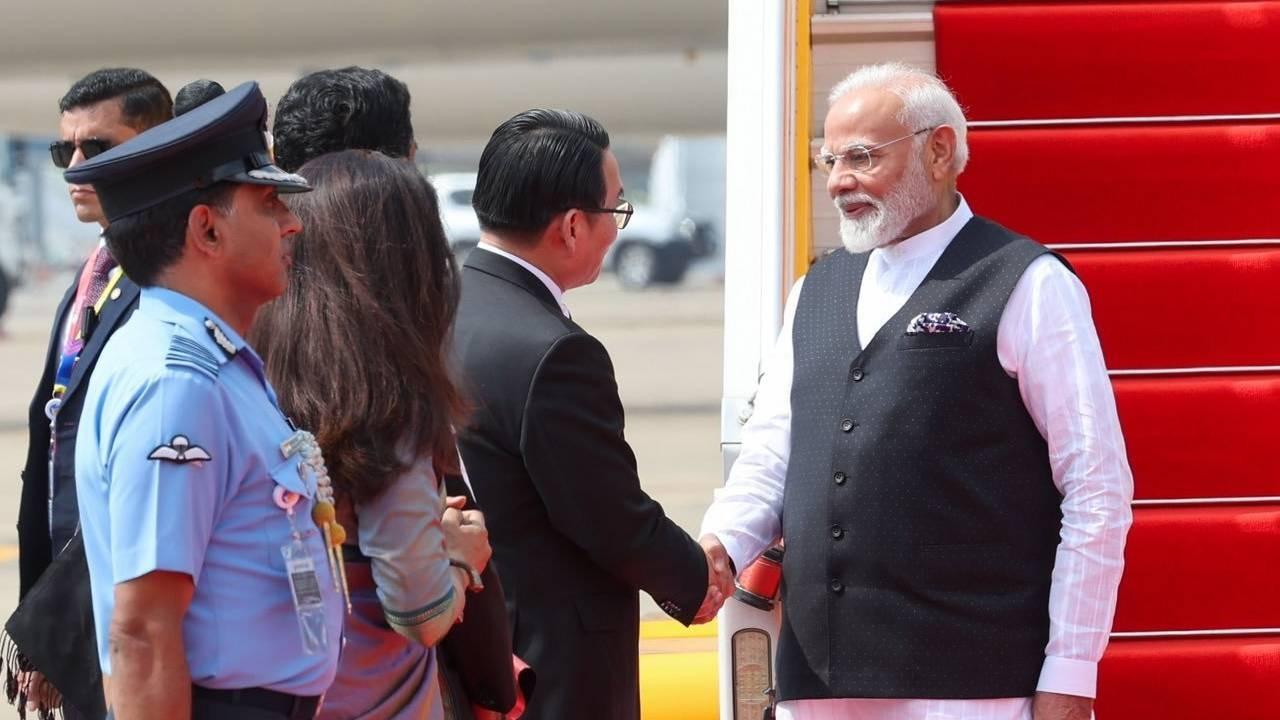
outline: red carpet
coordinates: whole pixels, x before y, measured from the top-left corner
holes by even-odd
[[[1280,717],[1280,691],[1276,688],[1280,674],[1280,636],[1260,636],[1240,638],[1211,638],[1152,640],[1114,640],[1101,664],[1096,717],[1105,720],[1274,720]]]
[[[1110,369],[1149,369],[1218,366],[1280,365],[1280,245],[1242,248],[1138,250],[1128,251],[1073,251],[1065,253],[1089,291],[1100,339]]]
[[[1168,498],[1280,496],[1280,477],[1275,460],[1277,409],[1280,405],[1280,373],[1264,374],[1163,377],[1117,377],[1112,381],[1135,482],[1135,496],[1141,499]]]
[[[975,211],[1044,243],[1090,243],[1280,238],[1280,122],[1236,125],[1208,123],[1182,125],[975,129],[970,134],[971,160],[958,185]]]
[[[1167,631],[1273,627],[1277,612],[1276,601],[1280,593],[1280,504],[1268,505],[1201,507],[1138,507],[1126,550],[1126,570],[1122,581],[1114,629],[1118,631]]]
[[[1280,112],[1280,85],[1274,78],[1280,59],[1280,4],[1271,2],[990,2],[986,3],[939,3],[935,11],[938,72],[955,89],[971,120],[1248,114]],[[993,81],[992,69],[998,69],[998,81]]]
[[[938,71],[956,91],[971,121],[1146,119],[1129,123],[1108,122],[975,128],[970,132],[972,159],[959,184],[975,211],[1040,241],[1053,244],[1243,240],[1277,240],[1265,246],[1074,250],[1066,253],[1088,289],[1108,366],[1121,369],[1280,366],[1280,120],[1152,122],[1159,117],[1280,114],[1280,2],[1120,1],[1106,2],[946,2],[934,7]],[[1137,508],[1117,608],[1116,629],[1151,631],[1280,628],[1280,503],[1253,505],[1202,504]],[[1139,499],[1280,496],[1280,472],[1274,459],[1280,416],[1280,373],[1118,377],[1113,380]],[[1097,715],[1104,720],[1277,720],[1280,716],[1280,634],[1113,640],[1100,668]]]

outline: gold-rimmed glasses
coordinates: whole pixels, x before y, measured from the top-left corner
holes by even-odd
[[[881,143],[869,146],[858,144],[847,146],[834,153],[829,151],[820,152],[814,159],[817,167],[827,174],[833,172],[837,162],[844,161],[849,168],[857,173],[868,173],[874,168],[876,159],[872,153],[901,141],[935,129],[937,125],[918,130],[903,136]]]

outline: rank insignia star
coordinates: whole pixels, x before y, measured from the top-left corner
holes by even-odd
[[[212,459],[208,452],[203,448],[190,442],[189,438],[183,435],[175,435],[168,444],[159,445],[148,454],[148,459],[172,462],[178,464],[185,464],[193,462],[207,461]]]
[[[237,349],[219,325],[210,319],[206,317],[204,324],[210,335],[221,350],[230,358],[236,355]]]

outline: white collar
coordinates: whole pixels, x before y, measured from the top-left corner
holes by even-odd
[[[530,272],[542,282],[551,293],[559,306],[561,311],[567,319],[571,317],[569,310],[563,299],[564,294],[560,287],[544,272],[526,260],[497,247],[484,241],[480,241],[476,247],[511,260]]]
[[[947,246],[974,215],[963,196],[959,196],[959,200],[956,210],[943,222],[891,246],[877,249],[873,251],[889,264],[894,264],[927,256],[939,256]]]

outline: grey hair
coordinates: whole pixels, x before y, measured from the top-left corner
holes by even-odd
[[[849,92],[869,88],[880,88],[891,92],[902,100],[903,106],[896,119],[913,131],[945,124],[952,127],[956,134],[957,142],[952,167],[958,176],[963,171],[968,162],[967,123],[964,113],[951,90],[934,74],[904,63],[889,62],[864,66],[850,74],[833,88],[828,98],[829,106],[833,105]]]

